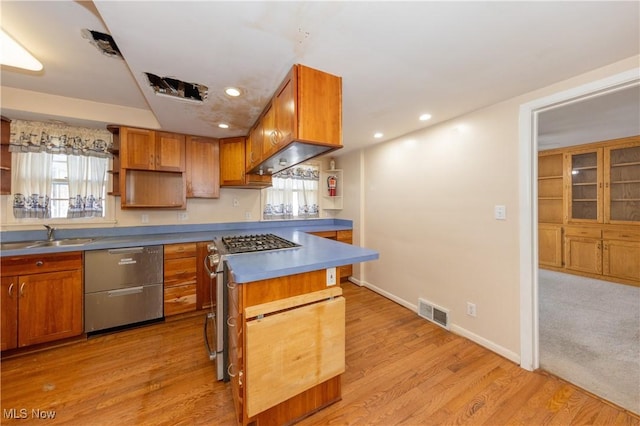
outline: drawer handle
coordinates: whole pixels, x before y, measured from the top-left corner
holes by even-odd
[[[12,282],[9,287],[8,291],[8,295],[11,297],[13,297],[13,293],[14,283]]]
[[[143,292],[143,286],[138,286],[136,287],[127,288],[109,291],[107,293],[108,297],[115,297],[141,293]]]
[[[40,260],[38,262],[37,260],[35,265],[38,267],[40,267],[44,265],[44,262]]]

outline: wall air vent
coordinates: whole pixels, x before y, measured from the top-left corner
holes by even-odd
[[[184,101],[198,103],[203,103],[208,95],[208,90],[207,86],[199,84],[185,82],[180,80],[168,77],[160,77],[151,73],[145,73],[149,83],[156,95],[163,96]]]
[[[81,32],[82,37],[88,40],[101,52],[107,56],[112,57],[118,57],[123,59],[122,55],[114,40],[111,35],[103,33],[96,31],[86,29],[82,29]]]
[[[418,315],[448,330],[449,328],[449,311],[443,308],[441,308],[430,302],[423,299],[419,298],[418,309]]]

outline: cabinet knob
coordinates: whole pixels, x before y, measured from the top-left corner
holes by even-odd
[[[44,262],[40,260],[36,262],[36,266],[39,267],[43,266],[44,264]]]

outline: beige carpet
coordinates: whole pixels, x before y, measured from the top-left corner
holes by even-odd
[[[540,367],[558,376],[635,413],[640,414],[640,288],[544,270],[539,270],[539,307]]]

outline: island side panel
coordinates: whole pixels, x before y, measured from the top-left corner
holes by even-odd
[[[246,399],[246,388],[242,383],[233,390],[236,408],[242,412],[237,412],[238,423],[261,425],[284,424],[292,423],[310,415],[341,399],[341,375],[330,379],[275,406],[250,418],[246,414],[246,409],[243,403]],[[241,330],[245,328],[245,320],[242,315],[245,308],[251,306],[326,289],[326,269],[240,284],[232,284],[238,293],[234,300],[238,302],[237,324],[242,324]],[[244,356],[236,356],[234,362],[244,368]],[[238,330],[240,339],[244,339],[246,335],[244,331]],[[244,346],[245,341],[240,345],[234,341],[237,346]]]

